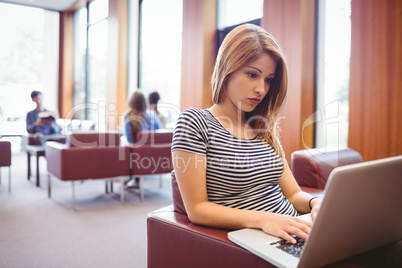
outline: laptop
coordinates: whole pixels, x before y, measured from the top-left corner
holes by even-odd
[[[335,168],[331,173],[324,191],[325,195],[319,212],[306,241],[300,241],[299,249],[291,244],[287,244],[283,239],[267,234],[259,229],[242,229],[234,231],[228,233],[228,239],[278,267],[321,267],[347,258],[372,249],[398,241],[402,239],[402,156],[388,158],[344,166]],[[311,217],[307,214],[300,217],[311,221]]]

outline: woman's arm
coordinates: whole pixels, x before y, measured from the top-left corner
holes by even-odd
[[[312,208],[310,210],[309,204],[310,200],[313,196],[301,190],[294,177],[286,161],[284,161],[284,170],[281,178],[279,182],[279,186],[281,187],[283,193],[287,198],[291,204],[295,207],[298,212],[303,213],[310,213],[311,211],[311,216],[314,221],[318,212],[319,207],[321,203],[321,198],[316,198],[312,200],[310,204]]]
[[[208,201],[206,182],[206,156],[180,150],[174,150],[173,154],[174,168],[179,187],[188,216],[193,223],[220,228],[236,229],[245,228],[259,228],[268,233],[282,238],[292,243],[297,241],[290,235],[296,235],[306,240],[311,224],[297,218],[284,215],[276,214],[260,211],[244,210],[227,207],[213,203]]]

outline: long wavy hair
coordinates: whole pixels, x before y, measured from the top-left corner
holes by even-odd
[[[145,121],[145,115],[147,107],[146,100],[144,96],[141,92],[137,91],[135,91],[131,96],[127,104],[128,108],[126,112],[126,116],[129,123],[131,124],[132,128],[132,133],[130,134],[134,135],[134,139],[135,138],[135,134],[141,130],[141,126]]]
[[[225,38],[218,52],[214,70],[211,81],[213,102],[216,104],[220,103],[226,87],[229,76],[247,63],[258,58],[260,56],[265,53],[271,56],[277,64],[276,68],[275,77],[271,83],[268,93],[252,112],[247,112],[246,117],[247,121],[252,127],[259,138],[268,142],[273,148],[277,154],[283,157],[282,151],[278,137],[279,128],[278,123],[280,112],[284,106],[286,100],[288,81],[288,76],[287,65],[283,53],[281,49],[273,37],[261,27],[250,24],[244,24],[233,29]]]

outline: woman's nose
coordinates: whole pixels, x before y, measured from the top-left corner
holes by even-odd
[[[255,87],[254,92],[260,95],[263,95],[265,93],[267,85],[265,82],[265,80],[261,80],[263,81],[258,81],[258,83]]]

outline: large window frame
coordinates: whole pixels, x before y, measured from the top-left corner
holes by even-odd
[[[99,111],[103,109],[102,104],[106,102],[107,68],[108,20],[108,0],[94,0],[87,3],[86,6],[76,11],[74,15],[74,87],[73,118],[89,120],[97,122],[98,126],[105,125],[106,121],[105,115]],[[99,41],[102,37],[104,39]]]
[[[0,3],[1,15],[0,21],[2,26],[0,29],[2,36],[8,37],[2,39],[0,46],[1,50],[0,57],[0,127],[1,131],[0,136],[17,136],[26,133],[26,116],[27,112],[36,108],[35,103],[31,99],[30,95],[33,90],[37,90],[43,92],[44,104],[45,108],[58,113],[58,98],[59,32],[59,15],[57,12],[44,10],[39,8],[23,6],[5,3]]]
[[[351,0],[327,0],[317,2],[317,41],[316,82],[315,133],[314,145],[316,148],[333,149],[338,149],[347,147],[349,106],[348,99],[350,70],[349,65],[350,59],[351,35],[350,36],[351,27],[350,14]]]
[[[166,128],[173,128],[180,112],[181,84],[181,67],[182,45],[182,16],[183,0],[170,1],[160,0],[139,0],[139,13],[138,30],[130,29],[130,34],[138,33],[138,70],[137,83],[129,82],[129,88],[128,95],[138,89],[142,91],[146,98],[152,92],[157,91],[161,98],[158,104],[158,111],[166,117]],[[129,54],[134,57],[132,49]],[[133,62],[129,63],[132,67]]]

